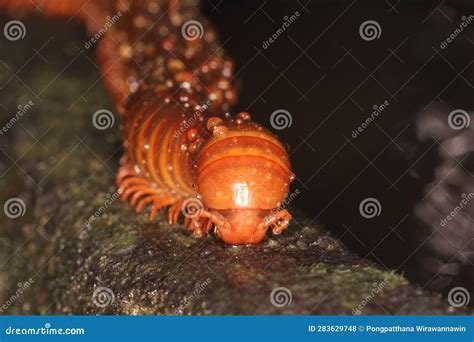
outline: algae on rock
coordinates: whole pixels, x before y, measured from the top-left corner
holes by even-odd
[[[1,58],[8,67],[2,70],[2,81],[11,77],[26,61],[16,61],[15,49],[40,46],[53,34],[54,39],[42,53],[48,64],[36,58],[23,69],[17,79],[13,78],[1,93],[0,102],[12,109],[24,98],[32,99],[36,105],[5,135],[0,136],[2,146],[0,160],[0,200],[2,204],[10,197],[20,197],[26,204],[26,214],[14,220],[2,215],[0,236],[1,282],[0,303],[6,303],[15,294],[18,284],[33,279],[31,286],[7,307],[6,314],[318,314],[351,314],[363,302],[363,314],[441,314],[449,312],[449,307],[440,295],[423,290],[411,284],[401,275],[391,273],[350,252],[324,229],[316,224],[308,226],[304,217],[300,215],[281,236],[268,238],[262,245],[247,247],[227,247],[211,236],[201,239],[193,238],[184,227],[168,225],[163,214],[155,222],[148,222],[146,214],[138,215],[127,205],[117,200],[114,178],[121,152],[118,117],[113,128],[105,130],[95,129],[90,118],[97,109],[114,109],[101,84],[99,71],[91,64],[92,54],[79,48],[84,33],[74,25],[68,27],[31,20],[28,27],[42,26],[46,32],[32,34],[29,40],[17,42],[2,52]],[[291,296],[287,306],[273,305],[270,299],[271,292],[278,287],[286,288]],[[7,122],[11,113],[3,111],[0,120]],[[69,40],[68,35],[79,37],[77,42]]]

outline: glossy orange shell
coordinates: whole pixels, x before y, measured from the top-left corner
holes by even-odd
[[[169,222],[174,225],[183,212],[186,226],[199,236],[213,230],[227,244],[253,244],[261,242],[270,226],[276,235],[286,228],[291,217],[287,211],[278,209],[288,193],[292,172],[286,149],[273,134],[250,120],[250,115],[244,112],[234,117],[227,113],[236,101],[236,92],[233,86],[233,64],[223,53],[214,31],[205,18],[198,13],[198,1],[138,0],[106,0],[93,2],[88,0],[42,0],[37,3],[30,0],[0,0],[0,6],[18,12],[26,12],[38,9],[49,15],[71,17],[84,21],[93,34],[106,26],[106,32],[98,43],[97,52],[106,84],[117,103],[117,107],[123,118],[122,132],[125,152],[116,180],[123,200],[129,200],[138,212],[151,205],[150,218],[154,218],[159,209],[169,207],[168,214]],[[108,26],[110,18],[118,19]],[[192,31],[186,30],[193,24]]]

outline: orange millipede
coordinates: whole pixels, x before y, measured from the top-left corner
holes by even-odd
[[[253,121],[248,113],[240,113],[234,117],[227,112],[236,101],[236,92],[233,86],[233,63],[224,55],[211,26],[198,12],[198,0],[140,0],[132,1],[42,0],[37,2],[29,0],[0,0],[0,6],[14,11],[26,12],[38,9],[48,15],[73,17],[85,22],[91,32],[105,32],[98,41],[97,54],[107,88],[116,101],[118,110],[122,117],[122,131],[125,152],[116,180],[122,199],[130,202],[137,212],[151,206],[150,219],[154,218],[158,210],[167,207],[169,224],[176,224],[183,212],[185,225],[199,237],[212,231],[225,242],[232,245],[261,243],[270,227],[274,234],[279,234],[288,226],[291,216],[287,210],[278,210],[289,191],[289,185],[293,177],[286,148],[272,133]],[[104,20],[118,19],[110,25]]]

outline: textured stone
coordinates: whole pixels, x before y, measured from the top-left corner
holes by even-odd
[[[12,197],[22,198],[27,205],[24,217],[11,219],[1,214],[0,251],[1,303],[5,303],[15,292],[18,284],[32,278],[34,282],[5,312],[13,314],[342,314],[349,314],[366,300],[362,314],[440,314],[449,312],[449,304],[437,294],[423,290],[411,284],[401,275],[384,270],[352,253],[317,223],[309,224],[303,215],[296,215],[296,221],[281,236],[268,238],[262,245],[247,247],[227,247],[213,237],[195,238],[181,226],[169,226],[162,215],[154,222],[148,222],[146,214],[137,216],[128,205],[116,200],[114,177],[121,151],[117,120],[114,128],[100,131],[93,127],[91,119],[95,110],[113,107],[98,79],[100,74],[83,55],[73,65],[58,73],[78,52],[76,48],[84,37],[73,27],[63,35],[75,33],[79,41],[71,41],[58,33],[43,53],[50,64],[35,59],[20,74],[23,82],[13,79],[1,93],[0,102],[11,108],[30,98],[36,103],[7,134],[1,136],[0,204]],[[3,68],[0,77],[1,82],[9,79],[25,60],[18,61],[15,52],[26,48],[33,41],[19,41],[15,49],[4,49],[1,58],[10,68]],[[272,305],[270,298],[273,289],[283,287],[291,291],[291,304],[281,307]],[[48,33],[56,32],[60,26],[51,24],[33,47],[45,41]],[[12,111],[1,113],[1,123],[8,122]],[[29,91],[28,86],[35,93],[40,95],[42,101]],[[27,27],[41,24],[32,20]]]

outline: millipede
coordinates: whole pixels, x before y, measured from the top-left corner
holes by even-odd
[[[106,86],[115,101],[122,120],[121,130],[124,152],[116,178],[117,188],[122,200],[130,202],[139,214],[145,208],[150,208],[150,219],[153,220],[159,210],[167,207],[169,224],[176,224],[184,216],[184,225],[198,237],[212,232],[229,245],[258,244],[265,238],[268,228],[276,235],[288,227],[292,215],[281,206],[289,191],[293,176],[287,150],[274,134],[252,120],[250,114],[242,112],[234,116],[229,113],[237,98],[234,82],[233,62],[226,56],[217,38],[216,32],[206,18],[199,13],[199,0],[97,0],[0,0],[0,7],[11,11],[14,15],[37,11],[51,17],[70,17],[85,23],[90,33],[97,35],[97,57]]]

